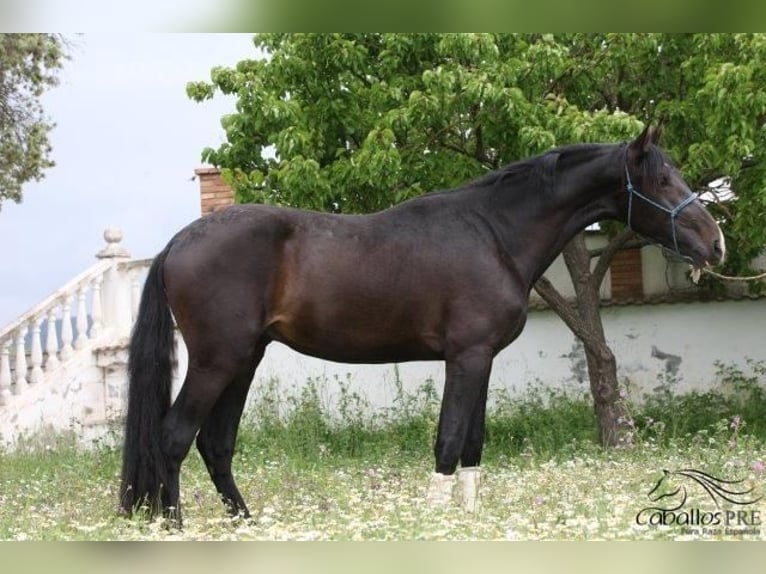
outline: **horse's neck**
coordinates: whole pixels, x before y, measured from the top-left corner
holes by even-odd
[[[563,150],[557,165],[552,189],[532,189],[515,195],[516,205],[510,205],[505,217],[513,217],[513,212],[526,214],[521,222],[517,216],[513,226],[506,226],[505,247],[515,264],[518,272],[528,283],[530,288],[576,234],[597,221],[617,218],[619,214],[617,194],[622,181],[620,163],[615,157],[618,152],[615,146],[605,146],[591,150],[586,158],[567,157],[567,149]]]

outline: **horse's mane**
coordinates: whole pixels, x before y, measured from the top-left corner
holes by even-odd
[[[515,180],[520,183],[534,181],[544,183],[543,189],[550,189],[555,180],[557,165],[561,162],[574,161],[579,157],[592,155],[594,151],[604,149],[604,144],[583,143],[557,147],[537,156],[517,161],[491,171],[470,182],[462,187],[493,187],[507,180]],[[658,180],[664,164],[674,164],[667,155],[657,145],[650,145],[641,160],[641,174],[643,182],[654,188],[659,184]]]
[[[483,188],[493,188],[502,184],[505,191],[526,188],[531,184],[545,192],[552,193],[555,187],[557,170],[560,164],[575,162],[580,158],[590,157],[595,151],[604,150],[606,144],[590,143],[583,143],[560,146],[538,155],[513,162],[483,174],[454,189],[434,190],[425,195],[435,195],[460,190]],[[641,159],[641,181],[655,189],[659,184],[659,177],[664,163],[672,165],[672,161],[668,157],[660,148],[651,144]],[[628,146],[627,142],[621,146]]]
[[[488,172],[469,182],[464,187],[493,187],[506,180],[530,181],[530,179],[539,180],[554,174],[556,163],[561,152],[561,148],[557,148],[540,155],[517,161]]]
[[[560,161],[570,160],[574,157],[592,155],[594,151],[604,149],[604,144],[589,144],[575,144],[557,147],[539,155],[517,161],[491,171],[468,183],[463,187],[494,187],[504,182],[506,189],[513,188],[517,184],[521,187],[526,187],[529,183],[540,184],[542,189],[549,192],[553,190],[555,184],[557,167]]]

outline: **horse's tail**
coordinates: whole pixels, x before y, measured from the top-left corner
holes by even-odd
[[[161,446],[163,420],[170,407],[170,400],[174,355],[174,326],[164,287],[163,268],[170,244],[153,261],[144,286],[137,319],[130,338],[128,367],[129,381],[127,414],[125,425],[122,474],[120,493],[120,512],[130,515],[138,506],[147,505],[151,514],[157,513],[160,509],[163,485],[167,485],[167,468]]]

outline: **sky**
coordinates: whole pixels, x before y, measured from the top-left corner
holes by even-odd
[[[83,32],[104,30],[167,31],[219,30],[224,29],[220,24],[222,16],[237,8],[237,0],[132,0],[128,2],[109,0],[0,0],[0,27],[12,31],[56,31],[63,32],[76,31]],[[247,4],[260,4],[262,0],[247,0]]]
[[[134,258],[153,257],[178,230],[199,216],[199,182],[192,180],[204,147],[216,147],[226,140],[219,119],[234,110],[234,99],[221,96],[201,104],[188,99],[184,90],[188,81],[209,80],[211,68],[218,65],[232,66],[242,59],[259,57],[249,34],[174,34],[88,33],[69,37],[73,41],[72,54],[60,76],[61,83],[43,96],[44,111],[56,125],[51,134],[52,158],[56,163],[41,181],[25,185],[22,203],[4,202],[0,208],[0,327],[10,322],[96,262],[95,255],[104,245],[103,232],[107,226],[119,226],[123,232],[123,244]]]

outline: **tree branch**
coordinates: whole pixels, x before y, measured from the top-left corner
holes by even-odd
[[[453,144],[447,141],[443,141],[438,143],[444,148],[455,152],[465,156],[472,159],[476,159],[480,163],[485,166],[491,165],[490,159],[485,156],[483,157],[479,157],[478,152],[472,153],[463,147]]]
[[[547,304],[556,312],[572,331],[575,335],[581,338],[587,334],[576,307],[564,298],[547,278],[542,275],[534,285],[534,289]]]
[[[709,187],[713,181],[727,177],[729,175],[717,169],[712,168],[707,170],[696,180],[690,184],[691,189],[696,190],[702,190]],[[740,166],[741,171],[754,167],[758,164],[757,160],[750,158],[742,158]]]

